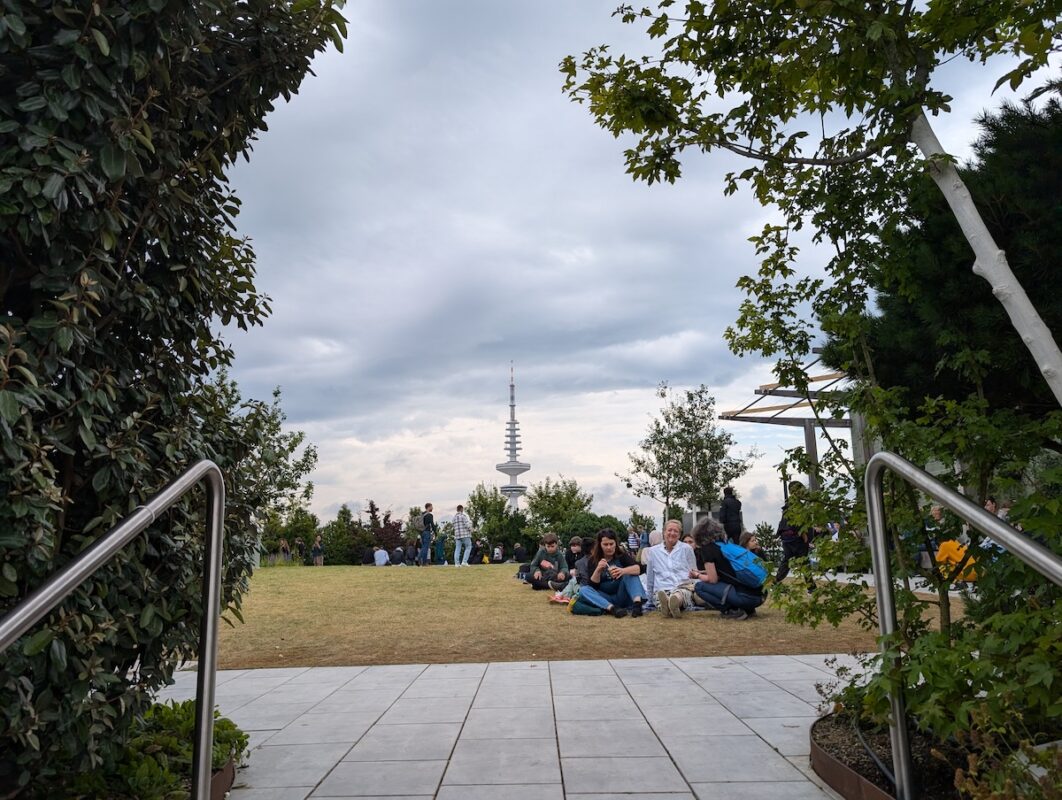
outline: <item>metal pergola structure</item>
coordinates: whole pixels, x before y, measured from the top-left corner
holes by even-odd
[[[799,409],[815,409],[818,402],[824,400],[837,390],[835,386],[848,378],[844,371],[833,371],[808,378],[809,387],[805,392],[779,383],[761,385],[753,391],[758,397],[739,410],[719,413],[720,420],[801,427],[804,431],[805,449],[811,468],[808,477],[809,489],[819,489],[817,428],[842,428],[851,430],[853,457],[857,465],[865,464],[869,455],[863,431],[864,427],[858,414],[849,413],[849,417],[837,418],[818,415],[811,417],[782,416],[787,412]],[[758,404],[766,397],[793,398],[793,402],[762,406]],[[817,357],[806,369],[814,367],[821,360]],[[810,384],[824,384],[815,389],[810,388]]]

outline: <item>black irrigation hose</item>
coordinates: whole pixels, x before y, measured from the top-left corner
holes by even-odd
[[[884,777],[896,788],[896,783],[895,778],[892,773],[876,755],[863,735],[858,725],[858,719],[853,713],[852,718],[852,728],[862,746]]]

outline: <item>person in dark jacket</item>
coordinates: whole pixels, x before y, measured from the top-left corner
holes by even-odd
[[[775,584],[781,583],[789,573],[789,563],[791,559],[807,557],[810,553],[809,536],[789,519],[789,504],[798,499],[805,490],[804,485],[797,480],[789,484],[789,499],[782,509],[782,516],[777,529],[777,534],[781,542],[783,550],[783,558],[776,575]],[[806,581],[809,593],[813,592],[815,585],[811,578],[807,577]]]
[[[742,529],[741,510],[742,506],[741,501],[737,499],[732,487],[725,487],[723,491],[724,495],[719,514],[719,520],[722,524],[728,539],[733,543],[738,544]]]

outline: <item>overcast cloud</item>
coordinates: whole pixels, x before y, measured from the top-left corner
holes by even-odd
[[[724,157],[692,159],[675,186],[635,184],[623,171],[622,144],[595,126],[588,112],[563,96],[557,64],[565,56],[608,41],[630,54],[642,47],[634,29],[611,18],[616,0],[543,0],[539,2],[374,0],[346,6],[351,31],[343,55],[332,51],[318,58],[299,95],[273,113],[249,163],[234,169],[233,182],[244,203],[238,230],[253,239],[259,261],[259,287],[273,298],[274,313],[264,328],[229,335],[238,353],[234,373],[246,395],[265,397],[279,384],[291,428],[303,429],[320,450],[313,510],[328,519],[343,502],[359,509],[369,497],[403,517],[408,507],[431,499],[446,517],[478,482],[503,483],[493,466],[502,460],[510,361],[514,362],[528,483],[563,473],[594,494],[596,511],[626,518],[631,503],[658,517],[659,505],[630,495],[616,479],[659,405],[653,389],[663,379],[677,386],[710,385],[721,411],[745,405],[757,385],[771,381],[769,365],[730,355],[722,336],[742,298],[734,282],[757,267],[748,238],[770,217],[745,194],[723,198],[721,176],[739,163]],[[803,442],[798,429],[736,423],[730,429],[742,444],[765,453],[738,486],[747,524],[776,520],[782,490],[774,469],[785,449]],[[962,155],[975,134],[969,120],[989,102],[994,71],[956,67],[956,111],[938,128],[945,146]]]

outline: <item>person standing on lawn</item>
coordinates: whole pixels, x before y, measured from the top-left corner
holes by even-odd
[[[433,513],[433,506],[430,502],[425,504],[425,510],[421,516],[420,545],[420,566],[428,566],[431,564],[431,547],[436,528]]]
[[[548,533],[543,537],[541,546],[532,560],[528,583],[536,590],[550,589],[554,591],[559,591],[565,587],[568,579],[568,567],[563,552],[559,552],[558,539],[554,533]]]
[[[777,534],[782,543],[783,553],[783,558],[775,577],[775,585],[780,583],[788,576],[790,560],[794,558],[805,558],[809,556],[810,550],[808,534],[795,525],[790,518],[790,506],[794,501],[798,502],[805,491],[804,485],[798,481],[794,481],[789,484],[789,498],[782,509],[782,515],[777,530]],[[810,576],[806,576],[807,593],[813,593],[815,585]]]
[[[736,498],[733,488],[728,486],[723,491],[724,495],[719,514],[719,520],[722,524],[728,539],[735,544],[738,544],[742,530],[741,501]]]
[[[680,540],[682,533],[681,521],[672,519],[666,523],[661,543],[649,548],[647,562],[647,589],[650,596],[655,596],[658,607],[665,616],[680,618],[686,605],[686,595],[680,589],[681,584],[689,580],[689,573],[696,568],[694,552],[690,546]]]
[[[455,546],[454,553],[454,567],[467,566],[471,549],[472,527],[471,520],[465,512],[463,505],[458,505],[452,522],[453,526]]]

